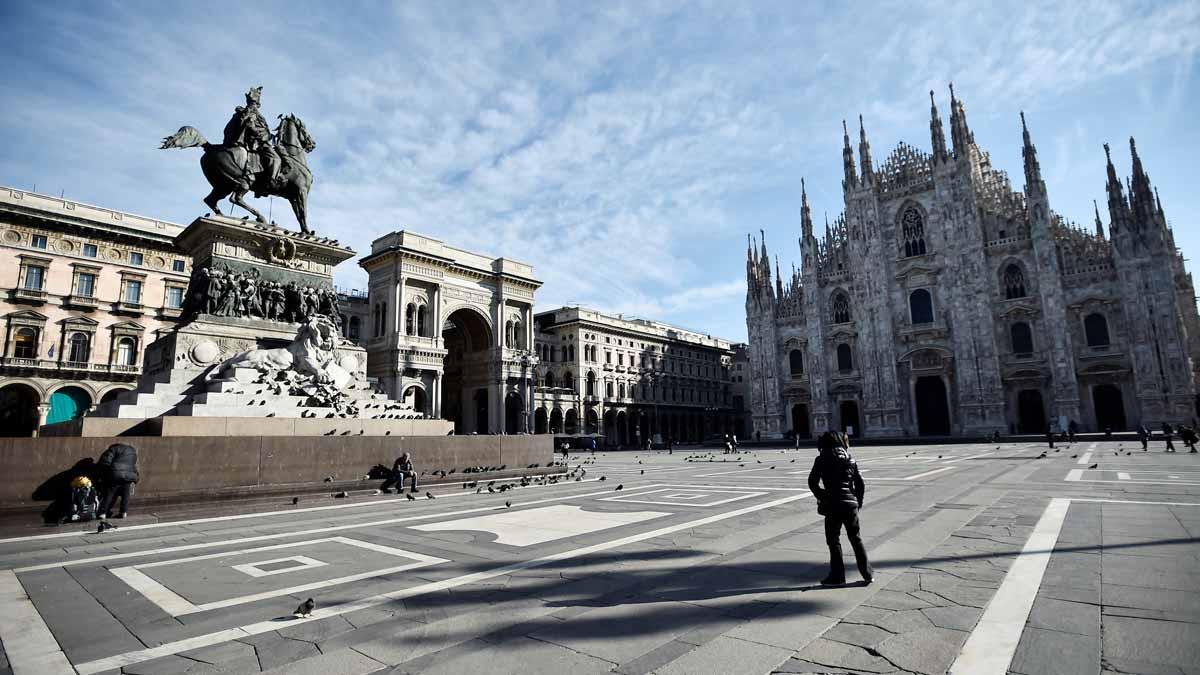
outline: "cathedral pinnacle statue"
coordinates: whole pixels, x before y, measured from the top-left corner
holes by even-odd
[[[198,130],[190,126],[183,126],[174,134],[165,138],[159,149],[201,147],[204,153],[200,159],[201,169],[213,189],[203,201],[220,216],[219,201],[228,196],[232,202],[255,216],[258,222],[267,222],[262,214],[244,201],[244,196],[252,190],[256,197],[279,196],[289,201],[302,232],[309,234],[306,217],[306,200],[313,178],[304,156],[315,148],[315,143],[299,118],[291,114],[278,116],[280,121],[273,134],[260,110],[262,87],[254,87],[245,94],[245,106],[237,106],[232,117],[225,127],[222,144],[210,144]]]

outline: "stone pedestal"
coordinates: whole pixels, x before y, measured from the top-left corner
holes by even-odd
[[[177,237],[176,244],[192,256],[194,272],[187,293],[181,323],[146,347],[142,377],[136,389],[98,407],[88,418],[147,420],[165,416],[199,418],[258,418],[291,434],[302,428],[315,435],[345,432],[347,419],[372,422],[354,428],[361,434],[387,435],[393,431],[412,434],[413,422],[424,416],[379,393],[366,377],[366,351],[332,333],[339,318],[331,274],[336,265],[356,255],[333,240],[224,217],[205,217],[195,220]],[[128,428],[153,431],[199,426],[155,423]],[[314,325],[325,325],[321,349],[314,351]],[[319,376],[312,371],[311,355],[320,354]],[[299,427],[281,420],[311,419]],[[266,365],[284,361],[286,366]]]

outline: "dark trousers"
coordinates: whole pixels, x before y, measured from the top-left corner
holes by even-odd
[[[411,490],[416,491],[418,488],[418,478],[416,472],[396,472],[381,485],[381,490],[387,490],[394,486],[398,486],[400,491],[403,491],[404,482],[406,478],[411,478]]]
[[[128,509],[128,502],[132,489],[133,483],[125,481],[115,481],[107,487],[104,498],[101,503],[99,508],[98,515],[110,515],[110,512],[115,503],[118,496],[120,497],[120,509],[119,513],[126,513]]]
[[[840,536],[843,526],[854,552],[859,573],[865,580],[873,576],[865,548],[860,537],[860,527],[857,508],[846,505],[838,505],[830,514],[825,516],[825,534],[830,553],[830,579],[836,582],[845,582],[845,573]]]

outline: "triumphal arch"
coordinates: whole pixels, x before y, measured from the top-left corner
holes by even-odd
[[[504,258],[495,258],[455,248],[435,238],[400,230],[374,240],[371,252],[358,263],[369,273],[368,377],[376,378],[383,391],[430,416],[453,420],[457,434],[518,433],[530,431],[530,398],[537,359],[532,349],[534,293],[542,283],[533,277],[532,265]]]

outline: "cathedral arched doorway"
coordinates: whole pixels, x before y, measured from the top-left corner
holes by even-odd
[[[522,418],[524,413],[522,396],[515,392],[508,392],[505,397],[505,434],[517,434],[523,432]]]
[[[791,409],[792,421],[792,429],[796,435],[802,438],[810,438],[808,407],[803,404],[794,404]]]
[[[1126,420],[1121,391],[1117,386],[1110,384],[1102,384],[1093,387],[1093,403],[1096,416],[1098,430],[1103,432],[1106,428],[1115,431],[1122,431],[1126,429]]]
[[[31,436],[38,426],[39,418],[38,406],[41,398],[35,389],[26,384],[14,383],[0,388],[0,436]]]
[[[862,431],[859,421],[859,411],[857,401],[847,400],[841,402],[839,408],[841,430],[852,436],[858,437]]]
[[[535,412],[535,434],[543,434],[547,433],[547,426],[548,422],[546,409],[539,407]]]
[[[1019,391],[1017,398],[1018,427],[1019,433],[1036,434],[1046,433],[1047,425],[1044,401],[1040,390],[1027,389]]]
[[[917,379],[914,388],[914,393],[918,426],[918,433],[922,435],[948,435],[950,431],[950,418],[945,385],[941,377],[937,376],[925,376]]]
[[[488,355],[492,337],[490,329],[484,316],[472,309],[462,308],[451,313],[447,318],[442,330],[443,343],[447,353],[445,357],[441,391],[441,409],[443,418],[453,421],[456,433],[488,433],[488,398],[486,388],[489,384],[488,371]]]

